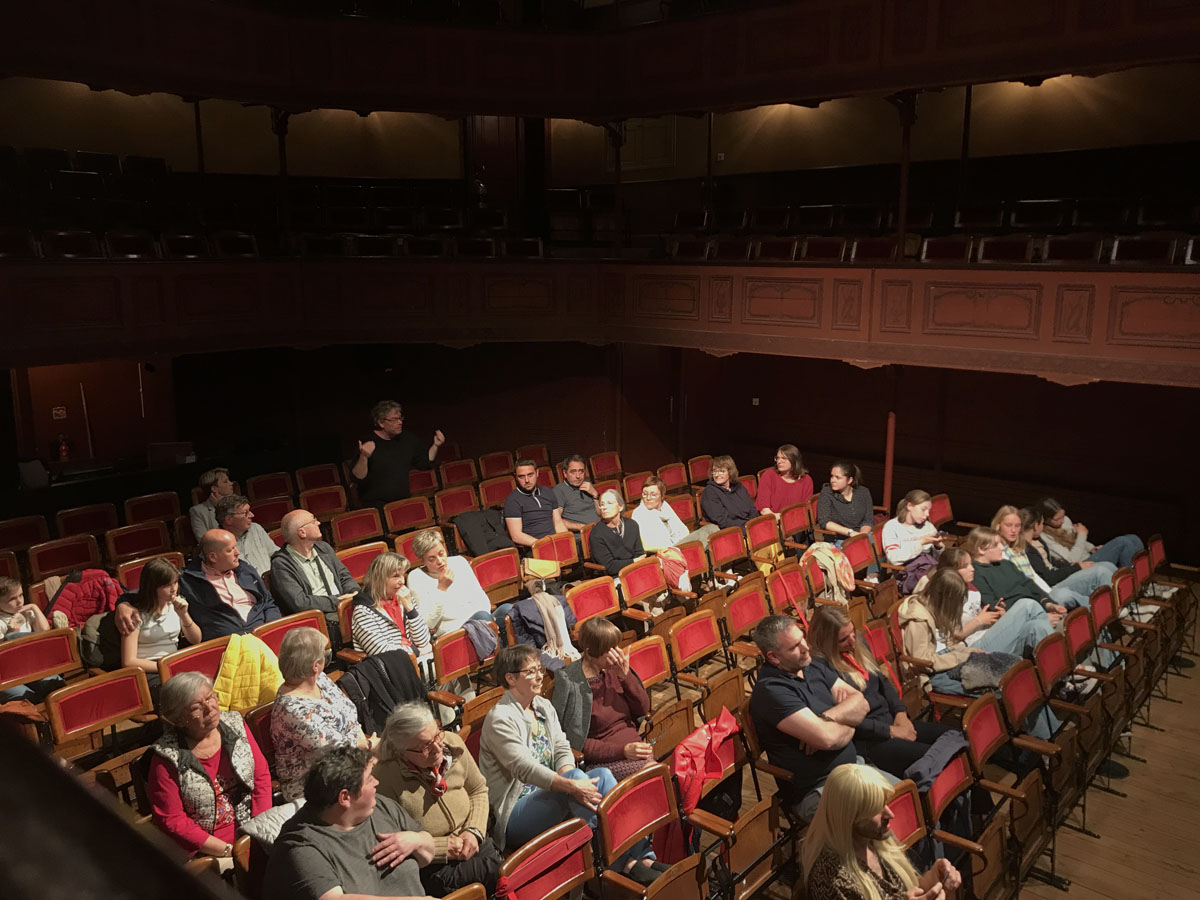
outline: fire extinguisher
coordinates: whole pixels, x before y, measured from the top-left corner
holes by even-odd
[[[57,450],[59,461],[68,461],[70,458],[70,443],[65,434],[59,434]]]

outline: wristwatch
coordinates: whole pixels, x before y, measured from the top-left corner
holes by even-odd
[[[478,844],[481,846],[484,840],[484,835],[476,827],[469,826],[464,828],[464,832],[472,834],[476,839]]]
[[[233,854],[234,849],[233,844],[227,843],[225,847],[224,857],[231,858]]]

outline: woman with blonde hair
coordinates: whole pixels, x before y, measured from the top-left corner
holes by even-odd
[[[441,529],[431,528],[418,533],[412,542],[413,552],[421,562],[421,567],[410,571],[406,583],[415,597],[426,625],[435,637],[461,629],[465,621],[471,619],[492,620],[491,603],[467,559],[460,555],[449,555]]]
[[[834,678],[840,678],[863,693],[869,705],[869,711],[855,730],[854,744],[860,755],[873,765],[903,779],[905,770],[924,755],[930,747],[948,728],[935,722],[911,722],[895,683],[895,674],[890,665],[882,671],[865,642],[860,640],[846,607],[839,605],[820,605],[814,612],[810,622],[808,641],[815,664],[832,669]]]
[[[385,551],[372,560],[363,579],[363,588],[354,599],[351,624],[354,649],[372,656],[399,648],[415,656],[422,657],[431,654],[429,631],[405,582],[409,564],[406,558],[394,552]]]
[[[954,896],[961,883],[960,873],[944,858],[939,858],[927,872],[919,876],[888,825],[893,816],[888,804],[892,789],[879,773],[865,765],[845,764],[835,768],[826,781],[817,812],[807,831],[802,850],[802,868],[805,873],[809,900],[936,900]]]
[[[701,500],[701,510],[703,518],[723,529],[734,526],[744,527],[746,522],[760,514],[744,485],[740,484],[737,466],[731,456],[721,455],[712,459],[709,480],[704,488]]]

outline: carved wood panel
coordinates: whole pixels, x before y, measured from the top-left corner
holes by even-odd
[[[923,331],[927,334],[956,334],[992,337],[1012,337],[1037,338],[1040,320],[1041,288],[1036,284],[981,284],[977,282],[931,282],[926,282]]]
[[[820,327],[823,298],[823,280],[817,279],[748,277],[743,279],[742,322],[782,326]]]

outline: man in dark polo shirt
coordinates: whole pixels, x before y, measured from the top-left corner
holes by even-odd
[[[537,484],[537,465],[532,459],[521,459],[516,462],[515,471],[517,487],[505,500],[503,514],[509,537],[524,556],[536,540],[556,532],[564,532],[568,530],[563,521],[561,506],[554,492]]]
[[[435,430],[432,444],[425,450],[414,435],[403,432],[403,417],[401,405],[394,401],[383,401],[373,406],[371,414],[376,429],[358,441],[358,457],[350,472],[360,485],[360,497],[364,505],[381,507],[387,503],[410,497],[409,474],[411,469],[430,469],[445,439],[441,430]]]
[[[805,637],[795,618],[777,614],[760,621],[752,637],[766,659],[751,694],[750,709],[758,739],[770,762],[793,773],[789,802],[798,805],[797,815],[806,822],[815,814],[825,778],[839,765],[864,761],[858,756],[852,741],[855,729],[870,709],[862,693],[836,676],[831,668],[809,665],[812,660]],[[892,784],[897,779],[885,775]]]
[[[555,497],[562,508],[562,517],[565,527],[572,532],[582,532],[586,525],[599,521],[597,502],[599,495],[596,489],[587,478],[587,469],[583,456],[573,455],[564,462],[564,479],[553,488]]]

